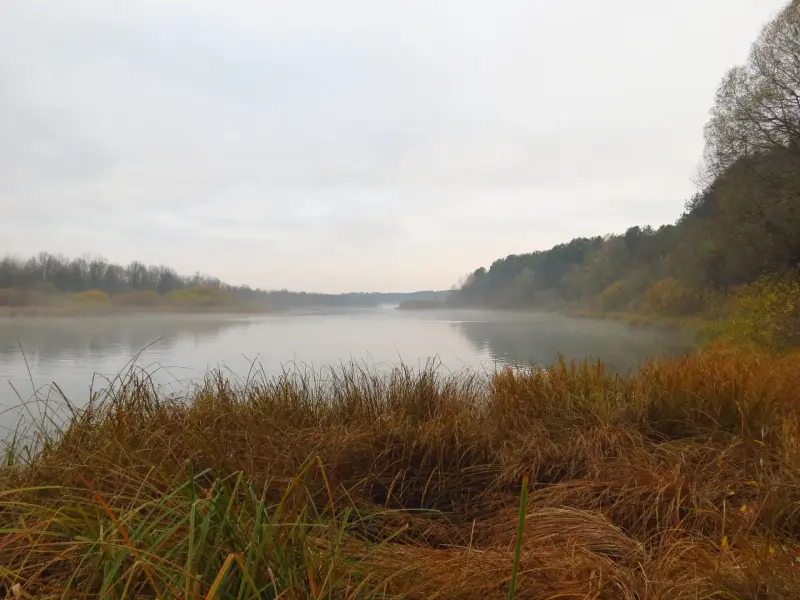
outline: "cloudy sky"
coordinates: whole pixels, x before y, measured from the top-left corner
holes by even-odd
[[[507,254],[543,249],[576,236],[622,231],[630,225],[672,222],[694,189],[692,181],[702,148],[702,130],[718,81],[729,67],[744,60],[761,27],[783,5],[783,0],[572,0],[369,0],[215,1],[2,0],[0,14],[0,253],[27,255],[44,249],[69,255],[101,254],[116,262],[166,263],[184,272],[205,271],[233,283],[319,291],[443,289],[465,273]]]

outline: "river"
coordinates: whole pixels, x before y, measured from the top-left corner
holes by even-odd
[[[378,371],[402,363],[417,368],[433,357],[444,370],[490,369],[506,365],[549,364],[561,352],[567,359],[600,358],[619,373],[632,370],[646,358],[688,351],[691,345],[685,335],[649,329],[635,329],[619,323],[578,319],[548,314],[483,311],[402,311],[387,308],[379,309],[245,316],[227,315],[157,314],[98,317],[33,317],[0,319],[0,429],[7,428],[24,413],[21,400],[54,397],[54,382],[75,406],[87,401],[91,390],[106,387],[108,379],[134,365],[147,371],[165,392],[178,392],[209,370],[218,368],[245,378],[253,365],[270,375],[289,369],[313,369],[355,361]]]

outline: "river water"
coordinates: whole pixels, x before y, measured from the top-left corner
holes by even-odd
[[[382,309],[247,316],[225,315],[131,315],[104,317],[37,317],[0,319],[0,430],[7,428],[31,407],[34,391],[39,399],[55,396],[54,382],[74,406],[87,401],[90,391],[107,387],[107,380],[134,365],[147,371],[166,392],[178,392],[209,370],[218,368],[245,378],[254,365],[271,376],[287,369],[313,369],[355,361],[379,371],[402,363],[416,368],[434,358],[443,370],[492,369],[506,365],[549,364],[561,353],[568,359],[599,358],[619,373],[635,369],[645,358],[688,352],[691,342],[680,334],[628,327],[620,323],[576,319],[547,314],[478,311],[399,311],[387,307]]]

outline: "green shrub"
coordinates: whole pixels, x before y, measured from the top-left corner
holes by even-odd
[[[615,282],[605,288],[599,297],[600,308],[604,311],[617,311],[627,309],[633,296],[633,291],[629,282],[623,279]]]
[[[748,339],[766,347],[777,350],[800,346],[800,281],[796,280],[791,281],[762,278],[756,282],[740,289],[735,300],[731,322],[731,332],[736,336]]]
[[[660,280],[651,285],[645,292],[645,301],[648,308],[657,313],[667,315],[683,315],[697,312],[702,306],[702,296],[687,286],[677,278],[669,277]]]

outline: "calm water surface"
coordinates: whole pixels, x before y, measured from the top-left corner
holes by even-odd
[[[114,376],[132,363],[148,371],[159,385],[176,392],[210,369],[221,368],[244,377],[254,363],[269,375],[287,368],[315,368],[356,360],[376,369],[391,368],[401,362],[416,367],[435,357],[443,369],[460,370],[465,368],[492,369],[500,365],[548,364],[561,352],[567,358],[602,358],[610,367],[623,373],[635,367],[645,358],[688,351],[690,341],[678,334],[630,328],[621,324],[542,314],[478,311],[407,312],[389,309],[258,316],[180,315],[140,315],[70,318],[0,318],[0,429],[18,419],[20,399],[28,400],[36,389],[40,397],[52,392],[53,381],[76,406],[87,400],[91,389],[105,388],[105,378]]]

